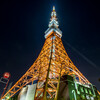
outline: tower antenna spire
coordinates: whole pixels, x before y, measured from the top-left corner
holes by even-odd
[[[55,11],[55,6],[53,6],[53,11]]]
[[[56,35],[60,37],[61,39],[62,35],[62,32],[59,28],[59,24],[56,16],[58,15],[56,15],[55,6],[53,6],[53,11],[52,9],[50,21],[48,26],[50,27],[45,31],[45,38],[47,38],[52,32],[56,32]]]
[[[51,13],[51,20],[55,18],[56,20],[56,15],[55,6],[53,6],[53,9]]]

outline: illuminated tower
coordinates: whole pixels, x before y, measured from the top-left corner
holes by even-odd
[[[65,49],[62,43],[61,36],[62,38],[62,33],[60,29],[59,28],[59,24],[57,20],[56,15],[55,7],[53,7],[53,11],[51,13],[51,18],[48,26],[49,26],[45,33],[45,42],[41,51],[38,57],[31,67],[28,70],[15,84],[4,96],[3,98],[4,98],[8,95],[6,94],[10,94],[10,96],[9,98],[13,96],[15,94],[25,86],[30,83],[32,83],[33,85],[34,80],[38,80],[35,93],[35,100],[41,99],[42,100],[47,100],[47,98],[54,98],[52,99],[57,100],[57,97],[59,89],[59,85],[61,76],[65,75],[69,75],[73,77],[77,81],[81,83],[82,84],[90,84],[90,83],[76,67],[72,62],[65,50]]]

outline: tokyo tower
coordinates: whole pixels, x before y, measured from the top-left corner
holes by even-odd
[[[5,99],[7,100],[13,96],[25,86],[31,83],[32,85],[34,81],[37,80],[38,80],[35,93],[34,96],[34,100],[46,100],[50,99],[54,100],[58,100],[58,95],[60,83],[61,77],[65,75],[69,75],[73,77],[74,80],[82,84],[91,84],[77,68],[73,63],[69,57],[64,47],[61,39],[62,35],[62,31],[59,28],[59,22],[58,24],[55,8],[54,6],[53,9],[51,13],[51,18],[49,23],[48,28],[45,32],[45,42],[41,51],[38,57],[33,64],[28,70],[15,84],[1,99],[1,100],[6,98],[7,95],[10,94],[9,98]]]

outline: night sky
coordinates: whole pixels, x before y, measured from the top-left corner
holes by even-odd
[[[33,1],[27,0],[22,1],[10,0],[12,1],[7,0],[3,0],[3,1],[0,5],[0,77],[2,77],[3,73],[7,71],[11,73],[11,77],[10,82],[13,82],[13,84],[28,70],[38,56],[41,50],[45,40],[44,35],[44,33],[48,27],[49,20],[53,5],[55,5],[59,24],[59,28],[61,29],[63,33],[62,40],[65,48],[69,56],[75,65],[92,84],[96,85],[97,88],[100,92],[100,84],[99,80],[100,76],[100,5],[99,0],[98,1],[94,0],[45,0],[31,0]]]

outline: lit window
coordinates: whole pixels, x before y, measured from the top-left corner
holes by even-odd
[[[89,88],[89,94],[92,94],[92,92]]]
[[[81,95],[82,99],[85,99],[85,95],[83,94]]]
[[[94,100],[94,97],[89,97],[92,99],[90,100]]]
[[[80,87],[82,93],[83,91],[84,93],[83,87]]]
[[[85,93],[88,93],[87,88],[85,88]]]
[[[86,98],[89,100],[90,100],[90,99],[89,95],[86,95]]]

